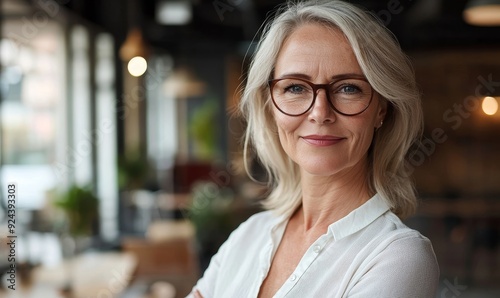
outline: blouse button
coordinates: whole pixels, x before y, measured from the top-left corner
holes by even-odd
[[[296,276],[295,274],[292,274],[290,278],[291,281],[295,281],[297,277]]]
[[[313,250],[315,253],[319,253],[321,251],[321,247],[319,245],[315,245],[317,246],[314,246]]]

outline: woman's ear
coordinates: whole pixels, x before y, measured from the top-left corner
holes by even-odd
[[[378,110],[375,124],[375,128],[378,129],[382,126],[387,113],[388,105],[389,104],[387,100],[386,99],[379,96],[378,105]]]

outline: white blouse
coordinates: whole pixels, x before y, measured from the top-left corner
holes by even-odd
[[[382,297],[386,298],[399,297],[435,297],[439,279],[439,269],[430,241],[418,232],[407,227],[401,221],[389,208],[380,195],[376,195],[343,218],[330,225],[327,232],[318,238],[308,249],[293,272],[273,297],[322,297]],[[193,289],[198,289],[204,298],[252,298],[257,297],[261,285],[269,271],[273,257],[284,233],[289,218],[274,216],[269,210],[252,216],[234,231],[212,259],[208,268]],[[191,294],[187,297],[195,297]]]

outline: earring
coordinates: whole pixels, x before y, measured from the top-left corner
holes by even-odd
[[[376,130],[380,129],[380,128],[383,124],[383,119],[380,123],[380,125],[374,129]]]

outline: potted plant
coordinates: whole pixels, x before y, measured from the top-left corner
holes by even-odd
[[[68,224],[68,231],[70,235],[76,238],[84,236],[90,236],[92,232],[92,228],[98,214],[98,209],[99,199],[87,188],[83,188],[73,185],[66,191],[60,195],[58,200],[55,201],[55,205],[65,213]]]
[[[190,118],[188,129],[190,137],[192,138],[193,142],[192,150],[195,158],[201,160],[212,160],[218,155],[217,148],[217,121],[218,117],[217,108],[217,101],[214,97],[209,97],[199,106],[194,110]]]
[[[118,182],[121,189],[129,190],[143,189],[147,181],[150,170],[150,164],[148,159],[142,154],[138,152],[134,151],[120,157],[118,165]]]
[[[88,245],[91,239],[92,231],[93,226],[98,214],[98,206],[99,202],[98,198],[94,195],[90,189],[80,187],[73,185],[66,191],[59,195],[58,199],[54,202],[55,206],[61,209],[64,213],[68,224],[65,228],[65,232],[69,233],[69,235],[63,234],[61,238],[63,253],[68,259],[74,258],[76,254],[83,251]],[[73,293],[72,283],[74,275],[73,266],[69,266],[67,270],[67,282],[61,290],[67,297],[72,297]]]

